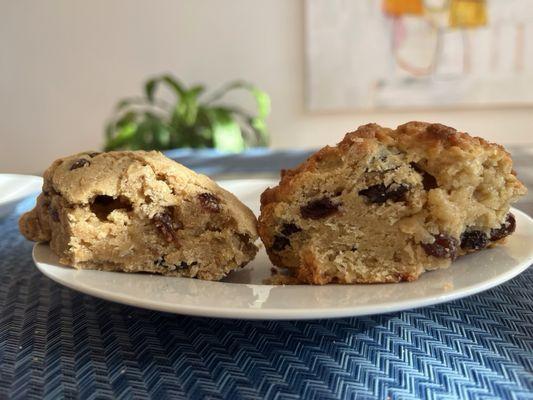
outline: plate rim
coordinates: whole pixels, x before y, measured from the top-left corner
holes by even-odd
[[[40,176],[28,174],[3,173],[2,173],[0,173],[0,178],[4,177],[20,179],[24,180],[31,184],[39,184],[41,187],[43,183],[43,178]],[[15,195],[9,196],[5,199],[0,199],[0,206],[9,204],[23,199],[33,192],[36,192],[40,189],[33,189],[30,191],[23,191],[22,194],[15,193]]]
[[[35,243],[32,250],[32,258],[39,271],[55,282],[76,291],[108,301],[135,307],[180,315],[229,319],[264,320],[302,320],[353,317],[388,313],[440,304],[477,294],[493,288],[510,280],[526,270],[533,262],[533,251],[526,259],[507,270],[493,277],[458,290],[452,290],[448,293],[441,293],[420,299],[411,299],[399,301],[389,301],[375,305],[362,305],[338,307],[298,309],[294,308],[282,309],[230,307],[215,308],[211,306],[185,305],[179,303],[169,304],[143,298],[140,304],[138,299],[130,295],[120,294],[91,286],[73,284],[70,280],[58,276],[52,271],[57,268],[71,268],[45,264],[38,261],[36,256],[39,246],[50,246],[46,243]],[[269,290],[280,285],[260,285],[254,284],[204,281],[208,284],[219,285],[241,285],[253,288],[258,287]],[[533,218],[521,210],[511,207],[510,211],[517,214],[531,226],[533,226]],[[269,179],[233,179],[219,182],[221,183],[251,181],[269,181]],[[112,274],[123,274],[120,272],[114,272],[100,271]],[[187,278],[172,277],[171,279],[191,279]],[[410,284],[406,283],[394,283],[389,285]],[[318,287],[311,285],[300,285],[300,287],[309,286]]]

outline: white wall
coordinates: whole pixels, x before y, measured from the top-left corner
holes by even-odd
[[[202,82],[215,86],[234,78],[251,80],[271,94],[273,106],[270,124],[273,147],[308,147],[337,142],[345,132],[370,121],[392,126],[413,119],[437,121],[504,143],[532,142],[533,108],[507,109],[372,113],[309,114],[304,108],[304,0],[145,0],[54,0],[42,1],[20,0],[0,0],[0,172],[41,172],[54,158],[77,151],[98,148],[102,143],[103,125],[117,99],[126,95],[140,94],[141,84],[148,75],[166,71],[173,71],[186,82]]]

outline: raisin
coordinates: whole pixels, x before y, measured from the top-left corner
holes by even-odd
[[[50,208],[50,213],[51,219],[55,222],[59,222],[60,220],[58,210],[54,208]]]
[[[75,169],[82,168],[82,167],[90,165],[90,161],[86,159],[79,159],[75,161],[74,162],[70,168],[71,171]]]
[[[418,165],[416,163],[412,162],[411,164],[412,168],[422,176],[422,181],[424,189],[427,191],[438,187],[438,185],[437,181],[435,177],[424,170]]]
[[[296,224],[292,223],[284,223],[282,227],[281,232],[283,235],[288,236],[301,231],[301,227],[300,229]]]
[[[196,261],[189,264],[187,262],[183,261],[178,264],[174,264],[175,267],[179,269],[185,269],[198,264]],[[169,268],[168,267],[164,255],[153,261],[154,265],[155,265]]]
[[[393,188],[391,184],[388,187],[381,183],[381,184],[374,185],[367,188],[359,191],[358,194],[366,197],[370,203],[381,204],[385,203],[389,199],[394,202],[405,201],[405,195],[409,190],[409,186],[402,184],[397,185]]]
[[[426,172],[425,171],[422,175],[423,179],[422,181],[424,189],[427,191],[434,189],[438,187],[438,184],[436,178],[430,174]]]
[[[511,234],[515,231],[516,225],[516,221],[514,216],[512,213],[508,213],[505,222],[498,228],[492,229],[490,233],[490,240],[495,241],[499,240]]]
[[[365,189],[359,191],[358,194],[364,196],[372,203],[379,203],[379,204],[383,203],[387,200],[386,193],[387,187],[383,184],[378,184],[369,187]]]
[[[427,255],[432,256],[438,258],[449,258],[453,260],[456,258],[457,252],[457,247],[458,241],[454,238],[448,235],[443,234],[434,235],[435,241],[432,243],[422,243],[421,245]]]
[[[180,229],[183,227],[180,223],[173,220],[171,213],[167,209],[167,211],[154,215],[153,220],[156,227],[167,242],[173,242],[176,238],[176,230]]]
[[[477,230],[470,230],[464,232],[461,236],[461,248],[467,250],[477,250],[485,248],[488,244],[488,240],[487,236],[484,232]]]
[[[300,207],[300,211],[303,218],[310,219],[319,219],[327,217],[335,214],[338,210],[339,205],[333,203],[329,198],[325,197],[320,199],[310,201],[307,205]]]
[[[188,264],[187,262],[183,261],[178,265],[175,266],[181,269],[184,269],[189,268],[198,264],[196,261],[191,262],[193,263]]]
[[[275,251],[281,251],[290,245],[290,241],[287,237],[277,235],[274,237],[274,241],[271,248]]]
[[[220,212],[221,207],[220,206],[220,200],[214,195],[210,193],[202,193],[198,195],[198,198],[202,207],[207,211],[215,213]]]
[[[390,199],[395,202],[404,201],[405,199],[405,195],[409,190],[409,186],[403,184],[399,184],[393,188],[392,189],[390,185],[387,192],[389,199]]]

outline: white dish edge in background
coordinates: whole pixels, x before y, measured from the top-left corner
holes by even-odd
[[[517,231],[510,237],[505,245],[464,256],[455,261],[449,269],[427,272],[414,282],[392,284],[311,286],[307,285],[277,286],[262,284],[263,279],[270,275],[271,264],[263,248],[247,267],[233,273],[221,283],[185,278],[167,277],[145,274],[132,274],[73,269],[59,264],[57,256],[53,254],[47,244],[36,244],[33,253],[34,260],[39,270],[53,280],[72,289],[107,300],[134,306],[171,313],[210,317],[246,319],[311,319],[356,316],[385,313],[438,304],[482,292],[507,281],[524,271],[533,261],[533,220],[521,211],[513,209],[517,222]],[[278,183],[270,180],[249,179],[218,182],[232,192],[257,213],[259,206],[259,195],[266,187]]]
[[[0,218],[2,218],[14,210],[19,201],[32,194],[41,191],[43,181],[41,177],[31,175],[11,174],[0,174]]]

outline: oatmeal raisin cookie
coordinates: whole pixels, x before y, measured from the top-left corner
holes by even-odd
[[[28,240],[50,242],[51,249],[60,257],[61,262],[82,269],[134,272],[147,272],[212,280],[219,280],[231,271],[248,263],[256,254],[256,219],[252,212],[235,197],[207,177],[196,173],[156,152],[130,152],[82,153],[57,160],[45,171],[43,190],[34,209],[21,217],[19,224],[21,231]]]
[[[280,184],[262,193],[259,232],[272,262],[279,267],[288,268],[299,281],[310,284],[399,282],[416,280],[423,271],[448,267],[456,257],[497,244],[514,231],[515,219],[509,211],[510,205],[527,191],[515,175],[509,154],[500,146],[440,124],[410,122],[392,130],[373,124],[365,125],[350,133],[335,147],[325,147],[294,170],[283,171]]]

